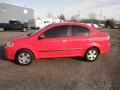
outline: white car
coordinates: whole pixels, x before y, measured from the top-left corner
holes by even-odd
[[[95,28],[99,28],[100,27],[96,24],[93,24],[93,25],[90,23],[86,23],[86,24]]]
[[[55,23],[64,22],[64,21],[57,18],[45,18],[41,19],[40,18],[36,19],[32,19],[28,21],[28,23],[31,27],[38,28],[42,28],[50,24]]]

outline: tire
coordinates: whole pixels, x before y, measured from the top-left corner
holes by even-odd
[[[0,27],[0,32],[3,32],[5,29],[2,27]]]
[[[99,54],[99,50],[96,48],[91,48],[87,50],[84,56],[84,59],[88,61],[89,62],[93,62],[94,61],[98,58]]]
[[[29,30],[27,28],[23,28],[22,30],[23,32],[27,32]]]
[[[34,57],[32,53],[33,52],[31,52],[28,50],[24,50],[26,49],[22,50],[21,50],[16,53],[15,58],[15,62],[20,65],[24,66],[28,65],[32,63],[34,59]]]

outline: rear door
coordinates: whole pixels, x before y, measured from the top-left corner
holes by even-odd
[[[71,34],[71,35],[68,40],[68,44],[69,54],[72,56],[82,56],[83,54],[84,49],[86,48],[89,41],[89,34],[90,32],[88,28],[81,26],[72,25],[70,30]]]

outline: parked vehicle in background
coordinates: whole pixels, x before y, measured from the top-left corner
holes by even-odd
[[[26,23],[22,23],[19,21],[14,20],[10,20],[9,23],[0,23],[0,31],[11,30],[19,30],[25,32],[28,30],[28,24]]]
[[[86,24],[95,28],[99,28],[100,27],[96,24],[86,23]]]
[[[110,28],[112,29],[120,29],[120,24],[113,24],[115,25]]]
[[[57,18],[43,18],[41,19],[39,18],[35,19],[31,19],[28,21],[28,25],[32,28],[34,28],[39,29],[44,27],[50,24],[55,23],[64,22],[64,21]]]
[[[99,24],[99,26],[98,24],[99,28],[105,28],[105,24]]]
[[[5,48],[6,58],[10,60],[14,61],[21,65],[26,65],[31,64],[34,59],[45,58],[67,57],[84,57],[85,59],[86,60],[90,62],[94,61],[98,58],[99,54],[104,54],[109,52],[110,48],[109,36],[108,34],[94,28],[85,24],[68,22],[64,23],[57,23],[49,25],[46,27],[42,29],[34,31],[34,32],[27,35],[15,38],[10,41],[7,42]]]

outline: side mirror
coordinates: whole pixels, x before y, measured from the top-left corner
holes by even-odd
[[[41,34],[38,39],[41,40],[41,39],[45,39],[45,36],[42,34]]]

